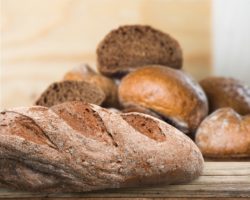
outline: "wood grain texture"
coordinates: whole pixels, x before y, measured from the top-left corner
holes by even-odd
[[[95,69],[95,52],[97,45],[104,36],[112,29],[124,24],[148,24],[169,33],[179,40],[184,52],[184,68],[197,78],[201,78],[210,73],[210,4],[210,0],[130,0],[126,1],[106,0],[7,0],[1,0],[1,18],[2,48],[1,77],[2,81],[1,86],[2,91],[0,108],[31,105],[39,94],[52,82],[62,79],[63,74],[71,68],[83,62],[89,62]]]
[[[208,198],[215,197],[219,199],[228,198],[235,198],[246,197],[250,198],[250,162],[248,161],[246,162],[205,162],[205,168],[202,176],[196,180],[192,182],[186,184],[180,185],[165,185],[152,187],[142,188],[136,188],[116,189],[86,193],[53,194],[45,193],[33,193],[12,191],[3,189],[0,189],[0,198],[16,198],[20,197],[25,198],[47,198],[56,199],[65,198],[69,199],[84,198],[121,198],[130,198],[155,199],[172,198],[176,199],[181,198],[194,198],[203,199]]]

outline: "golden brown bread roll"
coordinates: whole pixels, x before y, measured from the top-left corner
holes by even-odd
[[[198,146],[202,152],[204,156],[209,157],[221,158],[228,157],[250,157],[250,115],[242,116],[237,113],[231,108],[221,108],[216,111],[207,117],[201,124],[197,131],[196,135],[195,140]]]
[[[226,107],[231,107],[237,112],[243,115],[248,114],[250,114],[250,87],[238,80],[232,78],[220,77],[209,77],[204,79],[200,82],[200,83],[206,94],[208,99],[209,105],[209,109],[210,113],[214,111],[219,108]]]
[[[207,115],[208,109],[208,103],[205,95],[199,84],[190,78],[187,74],[182,71],[169,68],[164,66],[156,65],[153,66],[149,65],[141,68],[127,75],[121,82],[118,90],[118,94],[120,102],[124,107],[127,107],[135,105],[141,106],[151,110],[157,113],[182,131],[188,133],[194,132],[202,120]]]
[[[113,80],[97,73],[86,64],[83,64],[79,66],[74,68],[70,71],[65,74],[64,79],[65,80],[70,80],[85,81],[90,83],[93,84],[101,89],[104,93],[106,97],[103,103],[103,106],[108,107],[116,107],[118,106],[117,87],[117,86]]]

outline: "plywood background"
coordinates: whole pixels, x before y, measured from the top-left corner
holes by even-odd
[[[1,94],[0,98],[1,102],[1,109],[16,106],[22,106],[31,105],[36,97],[52,82],[60,80],[65,72],[69,69],[84,62],[88,62],[95,68],[95,50],[98,43],[104,36],[108,32],[112,29],[124,24],[148,24],[169,33],[179,40],[184,52],[184,68],[198,79],[210,73],[211,59],[211,53],[210,45],[211,41],[210,32],[210,0],[129,0],[125,1],[109,0],[1,0],[1,33],[2,37],[1,46]]]

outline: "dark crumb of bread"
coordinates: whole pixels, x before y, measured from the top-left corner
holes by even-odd
[[[83,81],[64,81],[60,82],[57,82],[50,85],[42,94],[36,102],[35,104],[38,105],[48,107],[62,103],[70,101],[82,101],[98,105],[101,105],[105,98],[105,96],[102,90],[94,85]]]
[[[167,34],[152,28],[150,26],[134,25],[129,26],[122,26],[117,29],[110,32],[99,45],[97,51],[98,67],[100,72],[106,75],[115,76],[121,76],[137,68],[145,65],[156,64],[164,65],[170,67],[178,69],[182,68],[182,51],[180,46],[177,41]]]
[[[148,117],[145,117],[138,114],[130,113],[126,113],[128,114],[122,114],[122,118],[135,129],[139,132],[154,140],[161,142],[165,141],[166,139],[166,137],[162,132],[156,121]]]

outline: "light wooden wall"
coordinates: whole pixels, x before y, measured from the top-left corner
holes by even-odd
[[[214,32],[213,43],[213,58],[214,74],[222,76],[228,76],[237,78],[245,82],[250,86],[250,11],[250,0],[213,0],[213,28]]]
[[[2,37],[1,94],[1,108],[5,108],[15,106],[24,106],[32,104],[39,93],[45,89],[50,83],[61,79],[65,71],[83,62],[87,62],[95,66],[95,50],[98,43],[104,36],[108,32],[112,29],[124,24],[148,24],[169,33],[177,39],[183,48],[185,61],[183,67],[197,78],[203,77],[210,73],[210,6],[210,0],[128,0],[124,1],[118,0],[1,0],[2,7],[1,28]]]

